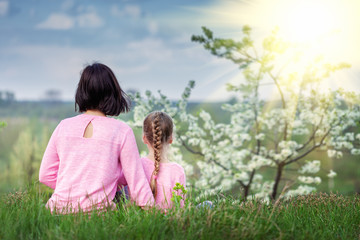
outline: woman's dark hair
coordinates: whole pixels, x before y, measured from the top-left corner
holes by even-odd
[[[98,110],[104,113],[105,115],[116,116],[124,112],[128,112],[130,109],[130,103],[129,98],[121,88],[112,70],[104,64],[99,63],[95,63],[85,67],[81,74],[80,80],[76,91],[75,100],[75,112],[79,107],[79,112],[83,112],[87,110]]]

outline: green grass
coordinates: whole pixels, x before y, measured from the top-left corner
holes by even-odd
[[[183,209],[174,209],[165,215],[155,210],[142,210],[135,206],[120,205],[116,211],[101,213],[94,212],[90,215],[82,214],[65,215],[57,216],[53,215],[44,207],[47,197],[47,193],[38,193],[36,186],[26,190],[3,195],[0,204],[0,239],[154,239],[328,239],[359,239],[360,229],[360,196],[344,196],[333,194],[313,194],[294,198],[287,201],[279,201],[273,204],[266,205],[256,201],[249,201],[245,203],[234,203],[232,196],[225,197],[221,194],[211,200],[217,204],[211,209],[197,209],[194,195],[189,197],[189,205]]]

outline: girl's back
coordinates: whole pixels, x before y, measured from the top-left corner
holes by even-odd
[[[171,200],[173,189],[176,183],[180,183],[185,187],[186,183],[186,179],[185,174],[183,167],[178,164],[173,162],[168,162],[164,163],[160,162],[160,170],[157,176],[157,187],[156,202],[156,206],[165,209],[171,208],[173,205]],[[148,158],[144,157],[145,158],[141,158],[142,163],[144,168],[145,174],[150,184],[151,177],[153,173],[154,169],[154,162]]]

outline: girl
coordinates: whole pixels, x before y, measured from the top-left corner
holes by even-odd
[[[94,209],[114,208],[115,204],[112,202],[119,184],[128,183],[131,199],[141,206],[153,205],[154,199],[141,163],[132,129],[124,123],[106,116],[116,116],[129,110],[128,96],[123,92],[112,70],[104,64],[96,63],[85,67],[82,73],[77,89],[75,99],[75,110],[79,109],[83,114],[70,118],[61,121],[52,134],[42,160],[39,175],[40,182],[52,188],[54,192],[47,203],[47,207],[60,213],[76,212],[80,210],[87,211]]]
[[[171,117],[163,112],[151,112],[145,119],[143,125],[143,141],[147,146],[149,153],[147,157],[141,158],[142,163],[153,194],[156,202],[156,206],[163,209],[171,208],[173,204],[171,200],[173,189],[178,182],[184,186],[186,185],[186,180],[184,170],[179,164],[170,162],[168,161],[167,154],[169,146],[172,142],[173,124]],[[181,207],[184,204],[182,200]]]

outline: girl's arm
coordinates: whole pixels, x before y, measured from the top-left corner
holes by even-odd
[[[139,154],[134,134],[130,127],[129,130],[125,135],[124,143],[121,147],[120,154],[120,159],[123,172],[128,185],[131,198],[139,206],[152,206],[154,203],[154,198],[144,171],[142,163]]]
[[[59,165],[59,159],[56,147],[56,141],[59,129],[60,124],[59,124],[54,131],[50,139],[46,149],[44,153],[39,172],[39,181],[53,189],[55,189],[56,185],[57,176]]]

